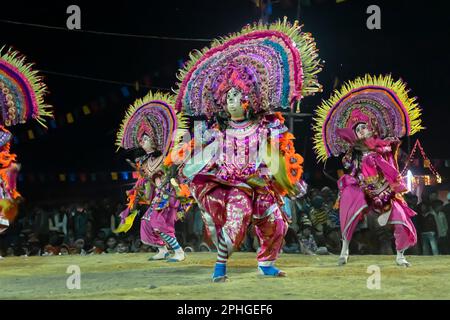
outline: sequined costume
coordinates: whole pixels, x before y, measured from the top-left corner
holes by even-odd
[[[203,213],[203,218],[209,234],[219,250],[213,278],[217,282],[226,280],[226,262],[234,250],[240,246],[249,223],[253,223],[261,246],[257,257],[259,270],[263,275],[278,276],[285,274],[273,266],[280,252],[288,221],[283,209],[283,195],[296,196],[305,187],[301,179],[303,158],[295,152],[292,141],[294,137],[284,125],[284,117],[273,109],[290,109],[303,97],[321,90],[315,75],[320,71],[314,42],[310,34],[303,33],[296,22],[293,26],[285,20],[268,26],[256,25],[246,27],[238,34],[213,42],[212,47],[192,54],[192,59],[181,72],[176,107],[190,115],[202,115],[209,119],[205,132],[195,136],[193,157],[183,168],[182,173],[190,181],[189,186]],[[234,121],[227,112],[227,95],[232,89],[242,95],[240,103],[246,113],[244,121]]]
[[[16,155],[10,153],[10,149],[12,138],[11,132],[5,128],[19,124],[23,124],[31,120],[35,120],[45,127],[45,117],[52,117],[51,106],[44,104],[44,97],[47,92],[47,87],[43,82],[37,71],[32,69],[32,64],[25,62],[25,57],[18,52],[11,49],[7,50],[0,48],[0,233],[6,231],[9,225],[14,221],[17,214],[18,201],[22,198],[16,189],[16,179],[21,166],[16,161]]]
[[[140,148],[144,136],[151,137],[155,142],[155,150],[136,160],[136,165],[139,177],[134,187],[128,193],[129,202],[128,207],[121,215],[121,224],[115,232],[125,232],[130,229],[137,214],[137,204],[149,206],[142,217],[140,227],[141,241],[145,244],[161,248],[168,244],[174,249],[179,249],[175,235],[175,222],[188,211],[192,202],[188,194],[183,193],[180,187],[172,185],[170,181],[170,168],[164,164],[164,159],[170,152],[183,132],[185,124],[181,114],[177,116],[171,106],[173,98],[168,95],[149,93],[145,98],[140,99],[127,111],[127,115],[118,134],[117,145],[126,149]]]
[[[404,250],[416,244],[417,238],[416,231],[410,218],[417,213],[410,209],[401,195],[408,190],[400,174],[396,158],[396,152],[400,143],[399,138],[413,134],[422,129],[420,117],[420,110],[414,99],[408,97],[405,85],[401,80],[395,81],[389,76],[372,77],[367,75],[346,84],[318,109],[315,119],[315,149],[320,160],[324,160],[328,157],[344,154],[342,161],[348,172],[339,179],[338,186],[340,193],[339,202],[340,220],[343,242],[343,252],[341,253],[340,264],[345,264],[348,257],[348,245],[358,223],[366,212],[372,210],[379,214],[379,225],[393,224],[397,251],[397,263],[401,265],[409,265],[403,255]],[[358,136],[358,130],[365,130],[367,134]]]

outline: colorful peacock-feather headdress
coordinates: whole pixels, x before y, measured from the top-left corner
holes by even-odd
[[[230,81],[244,91],[245,98],[255,112],[271,111],[278,108],[291,108],[305,96],[311,95],[321,91],[321,86],[318,82],[317,75],[321,70],[315,41],[311,34],[303,32],[297,21],[292,25],[285,19],[269,25],[257,24],[245,26],[240,32],[213,41],[210,47],[206,47],[201,50],[190,53],[190,59],[178,75],[179,81],[175,106],[176,110],[184,110],[187,115],[205,115],[209,117],[223,110],[224,97],[220,93],[230,85]]]
[[[408,97],[408,91],[404,82],[400,79],[396,81],[389,75],[372,76],[366,75],[344,84],[340,90],[336,90],[328,100],[323,101],[316,111],[313,121],[314,141],[314,149],[319,161],[323,161],[329,157],[336,156],[346,152],[350,147],[348,140],[344,140],[339,130],[345,129],[352,123],[356,123],[355,117],[369,119],[380,138],[393,137],[399,138],[412,135],[423,129],[420,117],[421,110],[416,102],[416,97]]]
[[[42,81],[42,77],[38,75],[38,71],[32,69],[33,64],[25,62],[25,57],[18,52],[9,49],[4,52],[4,46],[0,50],[0,124],[7,126],[12,126],[17,124],[26,122],[33,119],[37,121],[45,127],[45,121],[44,117],[52,117],[51,106],[45,104],[44,97],[47,92],[47,87]]]
[[[166,157],[174,146],[180,142],[188,127],[188,120],[180,111],[177,115],[172,106],[175,102],[175,98],[171,95],[167,94],[149,92],[146,96],[141,99],[137,99],[127,110],[117,135],[116,145],[125,149],[139,148],[139,141],[143,134],[145,134],[152,137],[156,143],[158,150]]]

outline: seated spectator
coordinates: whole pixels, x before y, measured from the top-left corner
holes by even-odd
[[[117,253],[128,253],[129,251],[129,246],[127,242],[123,240],[119,242],[117,246]]]
[[[312,232],[312,224],[308,219],[304,217],[301,222],[301,232],[299,235],[300,253],[308,255],[313,255],[317,254],[322,255],[329,254],[328,250],[325,246],[319,247],[317,244],[314,236]]]
[[[286,253],[300,253],[300,248],[299,239],[294,229],[293,229],[289,227],[285,237],[284,240],[285,240],[285,244],[283,247],[283,252]]]
[[[84,239],[78,239],[75,241],[74,248],[73,246],[70,250],[70,254],[79,255],[86,255],[86,252],[84,248],[85,247],[85,243]]]
[[[69,246],[65,244],[62,244],[60,248],[59,255],[69,255],[70,251]]]
[[[116,253],[117,251],[117,241],[115,237],[113,236],[109,236],[106,242],[106,253]]]
[[[90,254],[101,254],[105,253],[105,245],[104,241],[100,239],[95,239],[93,247],[87,252]]]
[[[140,252],[140,248],[142,244],[141,240],[138,238],[134,240],[131,244],[130,251],[136,253],[136,252]]]
[[[29,251],[29,256],[40,256],[41,254],[41,247],[40,242],[36,235],[35,234],[31,234],[29,237],[28,241]]]
[[[311,223],[306,223],[303,227],[301,232],[299,241],[300,247],[300,252],[306,255],[314,255],[318,248],[311,229],[312,229]]]
[[[44,247],[44,251],[42,255],[43,256],[52,256],[57,255],[59,254],[59,250],[58,247],[55,247],[49,244]]]

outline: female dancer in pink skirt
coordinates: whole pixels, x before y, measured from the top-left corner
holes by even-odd
[[[140,231],[141,241],[145,244],[158,248],[158,253],[149,260],[162,260],[166,259],[170,262],[177,262],[185,259],[185,254],[175,236],[175,222],[189,210],[191,202],[186,200],[187,196],[174,178],[170,174],[171,169],[164,165],[164,160],[169,154],[183,130],[179,126],[183,126],[182,118],[178,119],[171,106],[173,98],[167,95],[149,93],[146,97],[137,101],[128,111],[118,134],[117,144],[125,149],[141,148],[146,152],[145,156],[135,159],[139,177],[133,189],[128,192],[129,201],[128,208],[120,214],[122,221],[115,233],[124,232],[129,230],[137,213],[136,206],[140,204],[149,206],[141,220]],[[174,255],[169,259],[168,246],[174,250]]]
[[[417,213],[410,209],[402,196],[407,190],[404,180],[400,174],[396,158],[396,152],[399,146],[399,138],[408,135],[412,135],[421,129],[420,110],[414,100],[408,97],[405,86],[400,80],[395,81],[389,76],[381,76],[377,77],[365,76],[347,84],[333,95],[329,100],[324,102],[317,112],[315,122],[315,149],[320,160],[325,160],[328,156],[343,154],[343,165],[349,171],[338,180],[339,195],[340,222],[343,242],[339,265],[347,264],[349,253],[349,244],[358,222],[362,219],[364,214],[371,210],[378,214],[378,221],[381,226],[388,224],[393,225],[397,252],[396,263],[401,266],[410,266],[403,253],[410,247],[414,246],[417,240],[416,230],[410,218]]]

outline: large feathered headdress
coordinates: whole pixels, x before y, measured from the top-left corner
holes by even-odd
[[[25,57],[10,49],[4,52],[4,46],[0,50],[0,124],[7,126],[12,126],[17,124],[26,122],[33,119],[38,121],[41,125],[45,126],[45,121],[44,117],[52,117],[51,107],[44,103],[44,96],[47,92],[47,87],[43,82],[37,71],[32,69],[33,64],[25,62]]]
[[[182,138],[186,131],[188,124],[187,120],[180,111],[177,115],[172,106],[175,101],[174,96],[161,93],[155,93],[149,92],[146,96],[141,99],[137,99],[128,109],[117,134],[116,145],[125,149],[139,148],[139,142],[141,137],[145,134],[154,139],[158,150],[166,157],[169,153],[171,149]]]
[[[363,122],[368,124],[380,138],[410,136],[423,129],[420,118],[421,110],[416,102],[416,97],[408,97],[408,91],[405,83],[401,80],[394,81],[390,75],[382,76],[367,76],[355,79],[344,84],[340,90],[336,90],[330,98],[322,103],[315,113],[313,126],[314,136],[314,147],[318,160],[323,161],[327,158],[345,153],[350,147],[354,128],[357,124]]]
[[[189,115],[205,115],[209,117],[218,112],[222,111],[224,106],[223,89],[230,86],[235,86],[244,91],[242,96],[256,112],[271,111],[278,108],[291,108],[304,97],[321,91],[321,86],[318,82],[317,75],[321,70],[315,42],[311,34],[302,32],[299,23],[289,24],[286,19],[267,25],[259,24],[249,25],[243,28],[241,32],[213,41],[210,47],[206,47],[200,51],[195,51],[190,54],[190,59],[178,75],[179,81],[175,107],[177,111],[182,110]]]

